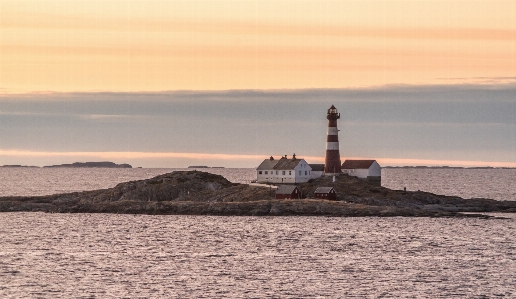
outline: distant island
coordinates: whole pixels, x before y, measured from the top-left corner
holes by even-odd
[[[44,168],[132,168],[132,166],[128,164],[117,164],[113,162],[74,162],[76,163],[68,164],[62,164],[58,165],[44,166]]]
[[[35,166],[19,165],[4,165],[0,166],[0,167],[7,168],[39,168],[39,166]]]

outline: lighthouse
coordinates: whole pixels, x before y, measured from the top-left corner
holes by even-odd
[[[337,109],[332,105],[328,110],[327,114],[328,124],[327,141],[326,150],[325,165],[324,169],[325,175],[333,175],[341,173],[341,164],[339,148],[338,134],[337,121],[340,117],[340,113],[338,113]]]

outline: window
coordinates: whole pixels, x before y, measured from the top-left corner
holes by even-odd
[[[265,171],[265,174],[268,174],[268,171]]]
[[[300,170],[299,173],[300,177],[302,174],[302,172]]]
[[[282,171],[282,175],[285,175],[285,171]]]
[[[262,174],[262,171],[257,172],[260,174]]]
[[[278,171],[276,171],[276,175],[278,175]]]
[[[289,175],[291,175],[291,171],[289,171]]]
[[[307,175],[307,171],[305,171],[305,177]]]

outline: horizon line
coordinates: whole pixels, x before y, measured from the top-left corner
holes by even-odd
[[[0,149],[0,157],[17,157],[21,158],[25,157],[46,158],[86,158],[109,159],[124,160],[122,159],[137,160],[176,159],[210,160],[233,161],[238,161],[242,162],[247,160],[251,163],[256,160],[256,163],[271,156],[262,154],[232,154],[210,153],[169,152],[144,152],[122,151],[106,151],[102,152],[86,151],[75,151],[69,152],[47,151],[13,150],[4,150]],[[451,160],[435,159],[405,158],[396,158],[384,157],[380,158],[352,156],[353,157],[345,157],[341,156],[341,161],[346,159],[375,160],[384,166],[445,166],[468,167],[516,167],[516,162],[500,161]],[[295,155],[299,158],[305,159],[308,162],[324,162],[324,156],[311,156]],[[257,164],[249,168],[259,166]],[[45,166],[43,165],[34,165],[37,166]],[[283,155],[275,155],[280,157]]]

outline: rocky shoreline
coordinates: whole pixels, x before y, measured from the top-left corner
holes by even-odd
[[[387,217],[399,216],[416,217],[488,217],[480,213],[495,212],[516,213],[516,201],[498,201],[490,199],[464,199],[459,197],[438,195],[426,192],[394,190],[374,185],[358,179],[344,175],[337,178],[333,183],[330,177],[323,177],[298,186],[307,198],[299,200],[273,200],[274,190],[269,188],[232,183],[221,176],[199,171],[179,171],[165,174],[150,179],[121,183],[112,188],[98,190],[41,196],[19,197],[0,197],[0,212],[18,212],[83,213],[114,213],[168,215],[174,214],[181,215],[261,216],[319,216],[352,217],[370,216]],[[333,201],[310,198],[317,186],[334,187],[337,191],[337,200]]]

